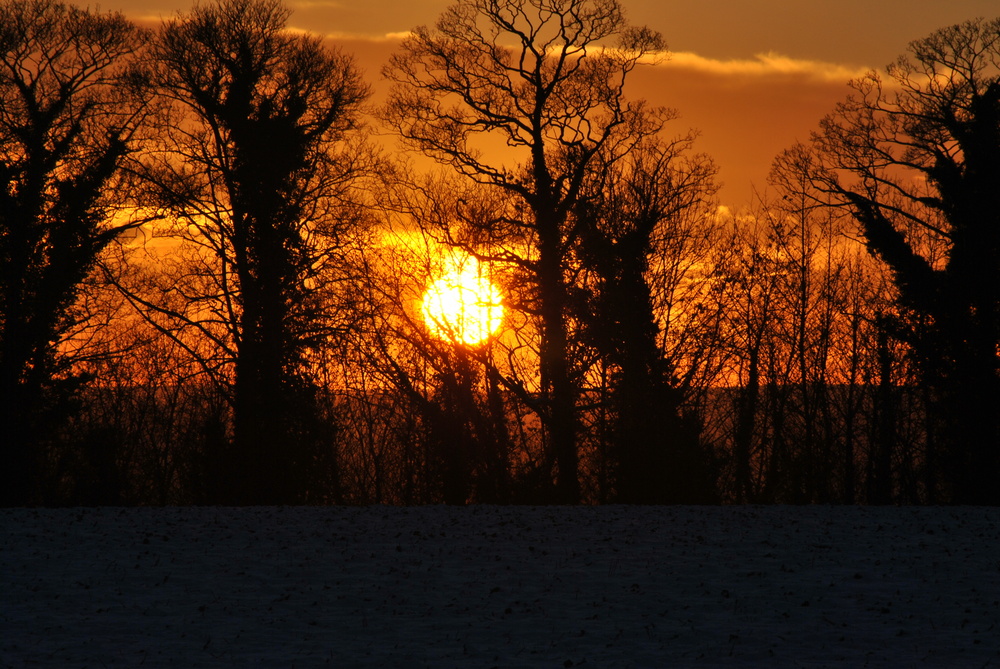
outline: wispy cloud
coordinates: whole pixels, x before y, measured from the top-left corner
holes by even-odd
[[[798,59],[774,53],[757,54],[753,59],[720,60],[706,57],[690,52],[672,52],[668,59],[662,59],[657,63],[662,67],[690,70],[723,76],[757,76],[762,77],[785,76],[797,76],[819,81],[840,83],[863,76],[869,69],[851,67],[834,63]]]
[[[401,41],[412,34],[410,31],[395,32],[391,32],[380,34],[372,34],[338,31],[319,33],[310,30],[294,29],[298,32],[306,33],[315,35],[318,34],[326,39],[357,42],[367,42],[375,44],[381,44]]]
[[[650,54],[642,60],[649,64],[677,71],[699,73],[724,77],[737,77],[743,79],[794,79],[820,83],[842,84],[865,75],[872,69],[835,63],[795,58],[772,52],[757,54],[753,58],[724,60],[707,57],[693,52],[670,52]],[[379,44],[398,42],[413,34],[409,31],[389,32],[379,34],[339,31],[333,31],[322,34],[328,39]],[[310,3],[315,0],[303,0]]]
[[[414,34],[412,31],[402,31],[400,32],[392,32],[386,33],[379,38],[375,38],[379,41],[400,41]]]

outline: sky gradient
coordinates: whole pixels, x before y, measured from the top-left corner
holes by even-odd
[[[770,164],[777,153],[807,136],[823,116],[848,93],[847,81],[870,68],[882,68],[906,50],[907,44],[945,26],[980,16],[991,18],[1000,14],[997,0],[838,0],[702,0],[698,2],[643,0],[623,0],[630,21],[661,31],[673,55],[666,64],[642,68],[634,74],[630,95],[679,110],[681,117],[674,124],[677,134],[694,127],[702,133],[696,148],[711,155],[720,168],[721,202],[734,208],[749,205],[754,189],[763,189]],[[451,0],[287,0],[293,11],[291,26],[324,35],[352,54],[379,97],[386,89],[379,70],[398,44],[400,35],[420,24],[432,24]],[[190,6],[181,0],[115,0],[101,6],[107,9],[123,9],[131,18],[156,22]]]

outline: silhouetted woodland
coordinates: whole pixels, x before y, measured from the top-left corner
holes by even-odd
[[[381,73],[392,87],[376,108],[353,59],[320,38],[286,29],[290,11],[277,0],[213,0],[146,30],[120,15],[47,0],[0,0],[0,505],[139,504],[707,503],[998,504],[1000,492],[1000,20],[970,20],[915,42],[887,71],[861,77],[808,141],[776,157],[767,189],[738,213],[718,205],[716,167],[675,112],[628,96],[631,71],[667,54],[659,32],[628,24],[618,0],[459,0],[430,27],[414,28]],[[493,339],[472,346],[433,334],[421,316],[420,297],[448,257],[473,256],[504,294],[505,321]]]

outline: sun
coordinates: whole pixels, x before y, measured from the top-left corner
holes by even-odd
[[[424,293],[422,303],[422,315],[429,330],[434,336],[456,343],[475,345],[483,343],[497,332],[503,319],[502,293],[484,274],[479,263],[471,256],[457,261],[452,261],[441,276],[430,283]]]

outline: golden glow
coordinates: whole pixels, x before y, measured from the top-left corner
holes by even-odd
[[[502,294],[498,288],[485,276],[479,263],[473,257],[466,257],[458,261],[452,261],[440,277],[431,282],[423,295],[422,312],[426,325],[434,336],[456,343],[474,345],[482,343],[497,332],[503,320]]]

